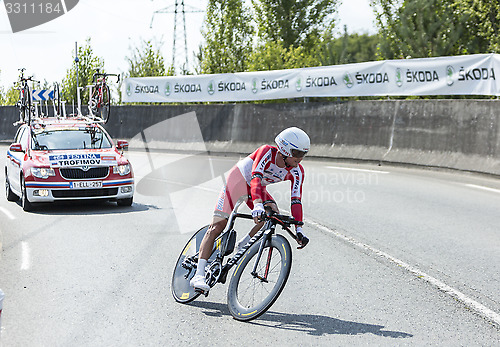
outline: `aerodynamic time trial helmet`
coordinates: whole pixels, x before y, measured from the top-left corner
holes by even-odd
[[[284,155],[288,157],[302,157],[309,151],[310,147],[310,139],[308,135],[302,130],[296,127],[291,127],[286,129],[281,132],[276,136],[275,141],[280,152]]]

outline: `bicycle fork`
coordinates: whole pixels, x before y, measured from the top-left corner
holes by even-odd
[[[275,229],[275,225],[271,225],[265,229],[264,236],[262,241],[260,245],[256,260],[251,274],[254,278],[258,278],[260,281],[268,283],[267,276],[268,278],[269,268],[272,256],[272,251],[273,247],[269,247],[264,275],[260,276],[257,272],[257,268],[263,253],[263,251],[267,243],[271,244],[271,238],[273,233]]]

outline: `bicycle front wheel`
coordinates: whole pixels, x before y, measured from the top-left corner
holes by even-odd
[[[242,321],[248,321],[257,318],[268,310],[274,303],[282,291],[288,278],[291,268],[292,255],[290,245],[286,238],[281,235],[274,235],[271,240],[264,248],[264,250],[257,264],[256,272],[252,274],[257,259],[260,242],[251,247],[238,264],[231,278],[227,295],[229,311],[235,319]]]

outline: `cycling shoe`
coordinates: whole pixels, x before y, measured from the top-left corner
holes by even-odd
[[[202,290],[204,292],[209,291],[210,287],[209,286],[206,282],[204,277],[200,275],[195,275],[192,279],[191,278],[190,285],[196,289]]]
[[[297,241],[299,245],[300,246],[296,248],[299,249],[301,249],[305,247],[309,242],[309,241],[308,237],[307,237],[300,232],[297,232]]]

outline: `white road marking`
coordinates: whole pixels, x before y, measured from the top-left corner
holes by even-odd
[[[465,184],[465,186],[472,188],[479,189],[492,192],[499,193],[500,193],[500,190],[498,189],[491,188],[483,186],[471,184]]]
[[[389,172],[385,171],[374,170],[364,169],[351,168],[341,167],[331,166],[327,166],[327,168],[339,170],[353,171],[360,172],[376,173],[385,174],[389,174]]]
[[[344,235],[337,231],[333,230],[308,218],[305,222],[319,229],[331,234],[344,241],[359,248],[384,258],[394,263],[434,286],[443,292],[451,296],[484,318],[500,326],[500,314],[490,309],[476,301],[470,298],[461,292],[451,287],[443,282],[404,262],[384,252],[358,241],[351,237]]]
[[[29,270],[31,266],[31,249],[26,241],[22,241],[21,243],[22,253],[22,257],[21,270]]]
[[[0,211],[7,216],[10,220],[14,220],[15,218],[13,214],[9,211],[6,209],[2,207],[0,207]]]

